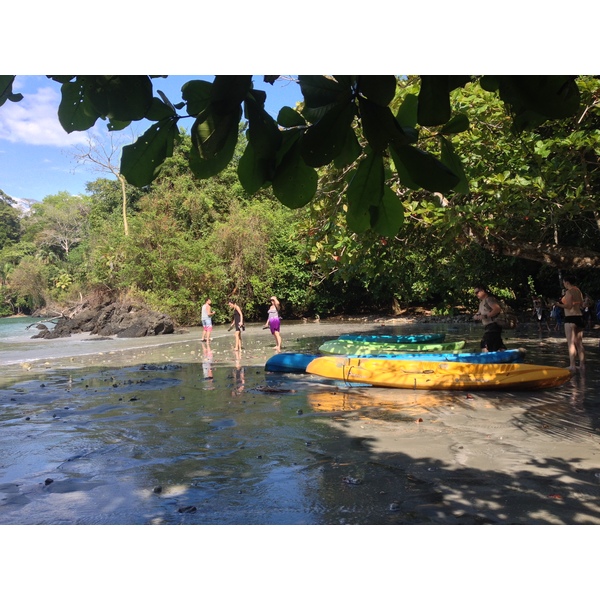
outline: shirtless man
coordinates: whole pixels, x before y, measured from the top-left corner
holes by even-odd
[[[482,352],[506,350],[502,337],[502,327],[493,320],[502,312],[502,308],[498,303],[495,297],[491,296],[485,286],[481,285],[474,286],[474,292],[480,302],[478,313],[474,314],[474,319],[481,321],[484,326],[484,334],[480,344]]]
[[[577,370],[576,358],[579,358],[579,368],[581,371],[585,370],[585,352],[583,342],[583,333],[585,325],[581,308],[583,303],[583,294],[576,285],[576,280],[574,276],[570,274],[564,274],[562,278],[563,284],[566,291],[562,299],[556,303],[556,306],[564,309],[564,327],[566,339],[568,344],[569,360],[569,370],[574,374]]]

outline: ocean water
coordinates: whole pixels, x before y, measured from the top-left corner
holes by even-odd
[[[38,329],[34,326],[38,323],[42,323],[52,330],[55,324],[40,318],[24,317],[11,317],[9,318],[0,318],[0,345],[4,342],[11,342],[26,341],[38,333]]]

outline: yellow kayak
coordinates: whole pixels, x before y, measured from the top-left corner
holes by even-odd
[[[323,377],[353,383],[369,384],[373,386],[412,389],[538,389],[558,386],[568,381],[571,377],[570,371],[564,368],[520,363],[482,364],[453,362],[401,361],[390,359],[362,358],[349,358],[342,356],[323,356],[310,361],[305,372]]]

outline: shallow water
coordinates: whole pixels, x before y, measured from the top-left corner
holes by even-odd
[[[32,377],[25,374],[0,391],[0,524],[347,524],[453,523],[600,523],[598,496],[600,481],[600,364],[596,337],[586,339],[588,367],[585,377],[577,376],[561,387],[537,392],[426,392],[338,386],[312,376],[264,373],[264,362],[272,352],[270,337],[250,330],[240,362],[231,349],[231,334],[214,340],[210,353],[197,340],[188,342],[176,361],[138,361],[137,365],[84,368],[53,368]],[[539,337],[533,327],[506,335],[509,346],[527,348],[527,362],[565,366],[567,345],[559,334]],[[303,335],[300,326],[284,331],[285,351],[315,352],[321,342],[340,333],[325,326],[315,335]],[[412,330],[447,330],[449,338],[468,339],[473,348],[481,335],[478,327],[435,325]]]

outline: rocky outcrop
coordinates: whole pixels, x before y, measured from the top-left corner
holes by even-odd
[[[107,301],[97,305],[84,304],[79,312],[70,317],[61,317],[57,319],[54,329],[41,329],[32,339],[38,338],[51,339],[70,336],[75,333],[87,333],[104,337],[134,338],[174,333],[174,322],[168,315],[129,303]]]

